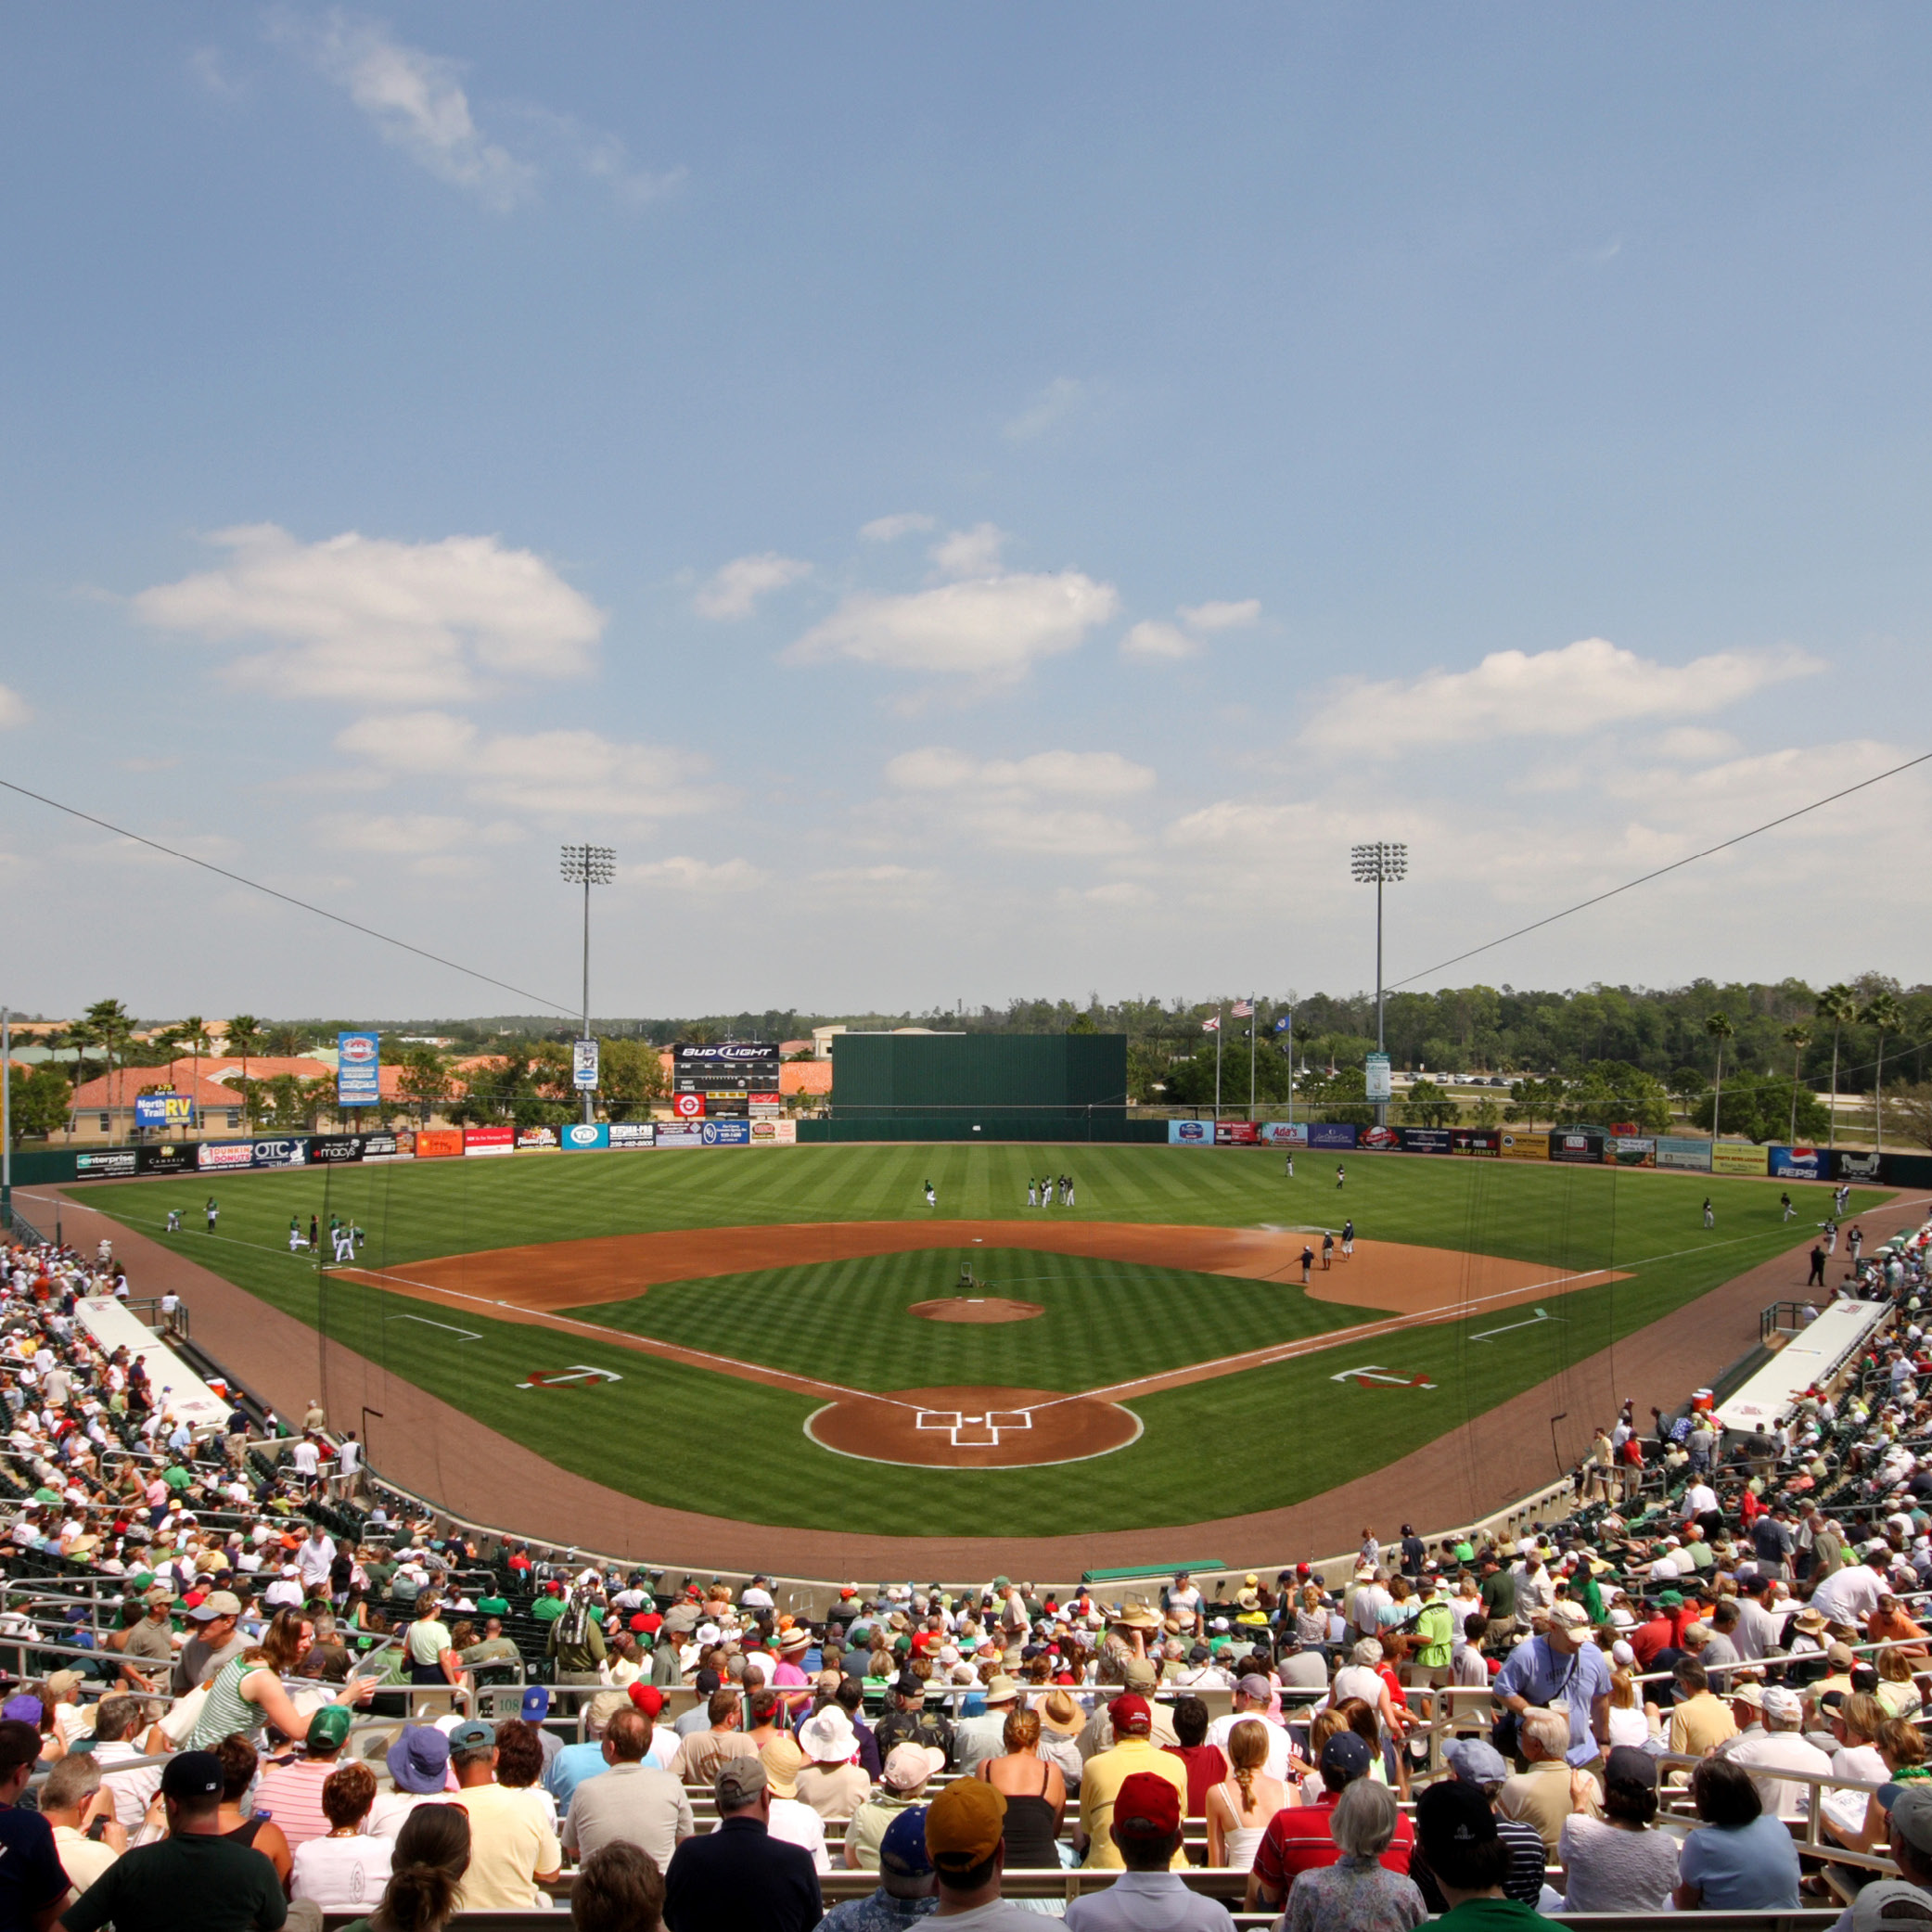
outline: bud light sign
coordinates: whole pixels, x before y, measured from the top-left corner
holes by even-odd
[[[339,1031],[338,1106],[344,1108],[379,1105],[379,1039],[375,1032]]]

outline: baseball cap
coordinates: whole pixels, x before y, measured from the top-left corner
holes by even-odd
[[[1615,1745],[1608,1752],[1606,1764],[1606,1782],[1626,1782],[1655,1789],[1658,1781],[1656,1762],[1649,1753],[1639,1747]]]
[[[1122,1670],[1122,1682],[1126,1690],[1145,1695],[1152,1694],[1158,1684],[1158,1673],[1149,1660],[1139,1657],[1128,1659]]]
[[[1108,1707],[1110,1723],[1117,1737],[1124,1735],[1146,1735],[1150,1731],[1152,1719],[1151,1710],[1145,1697],[1131,1692],[1117,1696]]]
[[[386,1753],[386,1762],[397,1789],[412,1795],[427,1795],[443,1790],[450,1749],[448,1737],[433,1725],[407,1725]]]
[[[316,1710],[311,1717],[305,1734],[305,1742],[310,1750],[332,1751],[339,1748],[348,1737],[352,1721],[352,1712],[347,1706],[332,1704]]]
[[[523,1692],[520,1707],[520,1714],[523,1719],[532,1721],[541,1721],[547,1716],[550,1704],[550,1690],[545,1685],[528,1685]]]
[[[1782,1686],[1770,1686],[1763,1691],[1762,1707],[1767,1716],[1784,1721],[1795,1721],[1802,1716],[1802,1700],[1796,1692]]]
[[[1879,1795],[1892,1823],[1905,1840],[1920,1852],[1932,1852],[1932,1785],[1916,1782],[1892,1787],[1895,1793],[1887,1805],[1883,1790]]]
[[[163,1769],[160,1787],[163,1796],[180,1799],[220,1798],[224,1782],[221,1762],[214,1754],[203,1751],[186,1751],[171,1758]]]
[[[756,1756],[742,1756],[727,1759],[722,1764],[714,1778],[714,1797],[721,1809],[740,1809],[753,1801],[768,1785],[767,1772],[761,1759]]]
[[[1135,1772],[1123,1782],[1117,1795],[1112,1823],[1122,1834],[1152,1842],[1173,1836],[1180,1828],[1180,1794],[1170,1780],[1151,1772]]]
[[[1566,1600],[1555,1603],[1549,1611],[1549,1622],[1567,1630],[1588,1629],[1590,1622],[1589,1613],[1581,1604]]]
[[[1899,1925],[1911,1926],[1932,1925],[1932,1895],[1902,1879],[1882,1879],[1862,1888],[1852,1907],[1851,1921],[1853,1932],[1880,1932],[1883,1927]]]
[[[1481,1785],[1504,1782],[1510,1776],[1510,1767],[1499,1751],[1481,1738],[1452,1741],[1443,1746],[1443,1754],[1457,1777],[1472,1784]]]
[[[908,1742],[895,1746],[887,1756],[881,1770],[881,1782],[898,1793],[917,1788],[944,1766],[945,1755],[943,1751]]]
[[[661,1713],[664,1707],[663,1692],[656,1686],[640,1683],[634,1683],[628,1687],[628,1695],[632,1704],[646,1716],[655,1721]]]
[[[11,1721],[21,1721],[38,1727],[45,1713],[41,1699],[37,1695],[20,1694],[6,1699],[0,1707],[0,1717]]]
[[[493,1724],[480,1720],[469,1720],[454,1726],[447,1734],[451,1751],[493,1749],[496,1742],[496,1734]]]
[[[80,1672],[67,1669],[54,1670],[45,1680],[45,1686],[48,1693],[57,1698],[84,1682]]]
[[[1495,1842],[1499,1834],[1488,1800],[1477,1786],[1457,1779],[1440,1781],[1427,1787],[1415,1801],[1414,1828],[1429,1867],[1440,1883],[1463,1889],[1473,1880],[1485,1883],[1490,1875],[1477,1861],[1481,1848]]]
[[[962,1778],[947,1785],[928,1808],[925,1833],[928,1854],[940,1871],[968,1871],[990,1859],[1003,1838],[1006,1802],[1004,1795],[991,1784],[973,1778]]]
[[[881,1871],[901,1877],[921,1877],[933,1869],[927,1843],[926,1829],[928,1808],[923,1805],[902,1809],[888,1826],[880,1842],[879,1857]]]
[[[1236,1688],[1252,1701],[1268,1702],[1273,1696],[1273,1688],[1267,1679],[1256,1673],[1247,1673],[1238,1680]]]
[[[207,1596],[188,1613],[191,1619],[198,1622],[210,1621],[222,1617],[238,1617],[242,1611],[239,1600],[231,1592],[216,1590]]]
[[[902,1697],[925,1697],[925,1683],[913,1672],[904,1672],[895,1680],[894,1688],[895,1694]]]
[[[1321,1752],[1320,1768],[1324,1773],[1334,1772],[1349,1782],[1366,1774],[1371,1767],[1371,1754],[1366,1742],[1351,1731],[1338,1733],[1329,1738]]]

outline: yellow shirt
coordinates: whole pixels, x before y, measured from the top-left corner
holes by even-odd
[[[1081,1785],[1081,1826],[1091,1840],[1084,1862],[1086,1869],[1124,1869],[1124,1862],[1110,1835],[1115,1802],[1121,1786],[1130,1775],[1147,1772],[1161,1776],[1177,1789],[1184,1818],[1188,1801],[1186,1772],[1183,1761],[1145,1738],[1129,1737],[1119,1740],[1112,1749],[1096,1754],[1086,1764]],[[1174,1870],[1186,1867],[1184,1849],[1177,1849],[1171,1863]]]
[[[1737,1727],[1728,1704],[1707,1691],[1680,1701],[1671,1711],[1668,1746],[1672,1754],[1701,1758],[1726,1740],[1737,1734]]]
[[[546,1900],[534,1883],[535,1874],[559,1871],[563,1859],[557,1835],[540,1823],[528,1791],[511,1789],[493,1784],[464,1789],[449,1798],[470,1814],[472,1857],[459,1887],[457,1913],[544,1910]]]

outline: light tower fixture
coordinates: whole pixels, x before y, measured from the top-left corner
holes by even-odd
[[[582,1016],[580,1041],[587,1045],[591,1042],[588,987],[589,970],[590,897],[592,885],[610,885],[615,879],[615,850],[585,843],[561,847],[561,876],[567,881],[584,886],[582,974]],[[585,1125],[592,1124],[594,1112],[594,1091],[588,1087],[583,1090],[583,1117]]]
[[[1407,854],[1405,843],[1381,841],[1353,846],[1350,851],[1350,870],[1356,883],[1372,883],[1375,889],[1375,1009],[1377,1055],[1385,1054],[1383,973],[1383,886],[1401,881],[1406,876]],[[1387,1101],[1376,1102],[1376,1125],[1387,1125]]]

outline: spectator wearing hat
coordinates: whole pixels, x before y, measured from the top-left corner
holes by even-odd
[[[802,1749],[789,1734],[781,1733],[759,1753],[766,1772],[771,1798],[767,1822],[772,1837],[799,1846],[812,1857],[816,1873],[827,1875],[831,1870],[825,1835],[825,1821],[809,1805],[798,1798],[797,1775],[808,1761]]]
[[[848,1900],[834,1908],[823,1922],[819,1932],[893,1932],[932,1913],[938,1905],[935,1871],[926,1845],[927,1808],[920,1806],[899,1812],[889,1826],[878,1849],[880,1885],[870,1897]]]
[[[993,1675],[984,1685],[983,1702],[986,1708],[983,1714],[960,1720],[953,1725],[953,1768],[961,1775],[974,1774],[981,1763],[1000,1755],[1004,1747],[1004,1725],[1018,1698],[1018,1685],[1013,1678],[1002,1671]]]
[[[1366,1926],[1394,1932],[1421,1924],[1428,1910],[1413,1878],[1388,1869],[1381,1861],[1393,1840],[1401,1815],[1394,1791],[1365,1777],[1351,1782],[1337,1800],[1330,1822],[1337,1855],[1331,1864],[1301,1872],[1293,1882],[1283,1924],[1286,1932],[1359,1932]]]
[[[1932,1908],[1932,1805],[1926,1802],[1932,1784],[1893,1785],[1874,1797],[1874,1805],[1885,1805],[1886,1830],[1878,1842],[1889,1852],[1902,1877],[1871,1884],[1860,1892],[1854,1906],[1843,1913],[1829,1932],[1879,1932],[1883,1925],[1902,1921],[1915,1932],[1923,1932],[1923,1926],[1913,1926],[1913,1915],[1898,1911],[1900,1887],[1909,1887]],[[1895,1907],[1882,1915],[1868,1908],[1864,1920],[1855,1914],[1876,1893],[1879,1903]]]
[[[170,1610],[174,1601],[172,1590],[156,1584],[146,1591],[146,1615],[123,1632],[118,1646],[122,1660],[120,1670],[121,1681],[130,1691],[150,1694],[161,1693],[173,1668],[176,1650]]]
[[[923,1802],[928,1783],[944,1766],[936,1748],[914,1744],[899,1744],[887,1755],[879,1785],[853,1812],[846,1833],[844,1861],[847,1869],[878,1870],[878,1849],[895,1815]]]
[[[713,1833],[685,1839],[677,1849],[667,1869],[664,1922],[670,1932],[738,1932],[756,1926],[762,1932],[811,1932],[823,1916],[822,1894],[811,1857],[800,1848],[774,1837],[769,1831],[770,1788],[764,1764],[756,1756],[723,1761],[712,1785],[720,1821]]]
[[[1801,1735],[1803,1706],[1798,1692],[1775,1684],[1761,1691],[1762,1731],[1759,1734],[1742,1736],[1728,1746],[1725,1755],[1730,1761],[1745,1768],[1751,1776],[1764,1811],[1786,1823],[1804,1819],[1809,1810],[1810,1786],[1800,1782],[1764,1774],[1775,1771],[1795,1771],[1830,1777],[1831,1758]]]
[[[1495,1825],[1505,1858],[1503,1895],[1526,1904],[1537,1905],[1542,1892],[1549,1852],[1535,1826],[1495,1814]],[[1486,1739],[1454,1739],[1443,1746],[1443,1757],[1456,1777],[1478,1789],[1496,1814],[1497,1800],[1511,1772],[1507,1761]],[[1411,1871],[1432,1914],[1447,1911],[1447,1905],[1426,1866],[1418,1863]]]
[[[696,1832],[694,1814],[683,1784],[667,1771],[646,1761],[653,1733],[651,1720],[632,1704],[610,1717],[599,1746],[607,1774],[579,1781],[569,1802],[562,1835],[563,1850],[574,1858],[586,1856],[609,1843],[629,1842],[648,1852],[660,1870],[668,1869],[677,1846]]]
[[[1041,1721],[1041,1737],[1035,1748],[1043,1759],[1055,1765],[1060,1772],[1069,1797],[1077,1797],[1082,1781],[1086,1758],[1079,1744],[1086,1722],[1085,1714],[1068,1690],[1056,1687],[1039,1699],[1036,1706]]]
[[[1570,1912],[1662,1912],[1678,1881],[1677,1839],[1654,1828],[1658,1805],[1656,1760],[1643,1748],[1619,1745],[1607,1753],[1602,1819],[1574,1813],[1563,1825],[1557,1849],[1567,1874],[1564,1910]]]
[[[275,1866],[262,1852],[223,1835],[219,1817],[224,1785],[223,1766],[213,1753],[190,1750],[173,1756],[161,1774],[160,1792],[169,1835],[165,1840],[129,1851],[63,1913],[60,1922],[66,1932],[92,1932],[111,1920],[117,1932],[276,1932],[288,1920],[288,1905]],[[6,1762],[13,1741],[0,1724],[0,1766]],[[51,1835],[44,1820],[33,1821],[47,1836],[51,1857]],[[8,1809],[0,1819],[30,1816]],[[54,1867],[64,1891],[66,1875]]]
[[[796,1735],[807,1760],[797,1775],[797,1796],[827,1822],[847,1822],[869,1794],[871,1781],[855,1759],[860,1746],[851,1718],[837,1702],[826,1704],[801,1723]]]
[[[1368,1743],[1351,1731],[1342,1729],[1324,1743],[1319,1759],[1320,1796],[1278,1811],[1264,1832],[1249,1872],[1244,1909],[1248,1912],[1281,1910],[1299,1874],[1331,1864],[1340,1853],[1332,1831],[1334,1810],[1342,1793],[1357,1781],[1368,1777],[1374,1758]],[[1407,1819],[1400,1819],[1388,1847],[1379,1855],[1381,1862],[1395,1872],[1407,1874],[1414,1837]]]
[[[1530,1932],[1548,1924],[1531,1907],[1507,1896],[1503,1887],[1508,1861],[1498,1833],[1498,1820],[1478,1789],[1459,1777],[1429,1785],[1417,1799],[1414,1817],[1417,1869],[1425,1871],[1448,1909],[1432,1923],[1432,1928],[1448,1927],[1450,1932]]]
[[[1207,1729],[1205,1741],[1227,1755],[1229,1739],[1235,1725],[1245,1721],[1261,1721],[1267,1734],[1268,1754],[1264,1769],[1267,1776],[1285,1783],[1292,1771],[1307,1768],[1290,1761],[1294,1756],[1286,1728],[1267,1719],[1275,1695],[1274,1686],[1258,1671],[1248,1671],[1235,1682],[1230,1712],[1213,1720]],[[1374,1695],[1364,1699],[1374,1704],[1378,1696],[1386,1696],[1386,1688],[1377,1676]],[[1337,1701],[1351,1693],[1337,1691]]]
[[[393,1789],[376,1798],[366,1828],[371,1835],[395,1838],[411,1811],[422,1804],[444,1802],[451,1750],[446,1734],[434,1725],[406,1725],[388,1748],[386,1761]]]
[[[459,1912],[544,1910],[545,1897],[538,1887],[561,1876],[562,1856],[558,1840],[520,1792],[500,1785],[495,1775],[498,1755],[495,1727],[480,1721],[466,1721],[449,1732],[450,1763],[459,1788],[453,1801],[468,1814],[471,1827],[471,1858],[460,1887]]]
[[[1158,1670],[1148,1659],[1132,1658],[1124,1669],[1124,1689],[1149,1701],[1152,1717],[1152,1742],[1164,1748],[1179,1743],[1169,1707],[1152,1703],[1159,1683]],[[1113,1746],[1116,1741],[1111,1718],[1111,1699],[1100,1701],[1080,1733],[1080,1750],[1083,1761]]]
[[[1546,1631],[1517,1645],[1504,1664],[1493,1686],[1499,1701],[1520,1717],[1529,1709],[1568,1708],[1568,1746],[1562,1755],[1573,1768],[1590,1767],[1600,1758],[1608,1740],[1610,1678],[1608,1664],[1589,1634],[1589,1616],[1581,1604],[1565,1601],[1551,1606]]]
[[[1697,1764],[1691,1778],[1691,1798],[1702,1825],[1686,1836],[1680,1851],[1680,1880],[1672,1898],[1678,1911],[1791,1911],[1800,1906],[1800,1869],[1796,1846],[1787,1827],[1764,1811],[1757,1788],[1745,1769],[1724,1757],[1710,1757]],[[1927,1842],[1932,1844],[1932,1816],[1928,1816]]]
[[[979,1780],[958,1780],[948,1785],[926,1810],[927,1850],[934,1865],[940,1916],[967,1918],[974,1932],[1028,1932],[1038,1925],[1037,1915],[1002,1898],[1005,1798],[994,1787]]]
[[[1225,1932],[1226,1913],[1219,1902],[1190,1891],[1171,1868],[1183,1838],[1180,1799],[1169,1780],[1140,1771],[1125,1780],[1117,1797],[1108,1828],[1123,1874],[1106,1890],[1073,1900],[1067,1908],[1066,1922],[1072,1932],[1137,1932],[1149,1926],[1191,1932]]]
[[[940,1752],[941,1769],[952,1762],[955,1737],[953,1725],[938,1709],[927,1707],[925,1682],[909,1670],[899,1675],[893,1685],[893,1706],[873,1727],[882,1762],[900,1743],[909,1742]]]
[[[1074,1839],[1088,1869],[1120,1869],[1121,1856],[1109,1829],[1119,1792],[1128,1778],[1142,1772],[1162,1777],[1175,1789],[1177,1805],[1184,1808],[1188,1798],[1186,1767],[1152,1739],[1152,1710],[1145,1695],[1126,1691],[1112,1700],[1107,1709],[1115,1741],[1111,1748],[1096,1753],[1086,1763],[1081,1783],[1080,1822]]]
[[[237,1628],[242,1607],[239,1599],[231,1592],[216,1589],[187,1612],[193,1630],[175,1660],[169,1685],[174,1695],[182,1695],[212,1678],[221,1668],[246,1648],[249,1639]]]
[[[310,1718],[301,1754],[283,1760],[272,1760],[262,1775],[255,1800],[256,1810],[268,1813],[281,1828],[292,1850],[309,1839],[324,1836],[331,1829],[322,1801],[322,1788],[336,1768],[351,1729],[352,1715],[344,1706],[326,1706]]]

